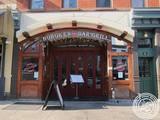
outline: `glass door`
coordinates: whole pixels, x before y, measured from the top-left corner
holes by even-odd
[[[154,87],[153,72],[153,67],[152,58],[146,58],[143,57],[139,58],[139,68],[140,82],[140,92],[142,93],[146,92],[150,93],[154,93]]]

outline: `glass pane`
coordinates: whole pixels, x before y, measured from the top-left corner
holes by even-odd
[[[144,59],[140,58],[139,61],[139,73],[140,77],[151,77],[151,70],[150,72],[151,67],[151,63],[150,59]]]
[[[67,76],[66,75],[67,71],[66,70],[67,66],[66,62],[67,60],[66,56],[63,56],[62,59],[62,87],[66,87],[67,85]]]
[[[128,80],[128,57],[114,57],[112,58],[113,70],[113,80]]]
[[[96,89],[100,89],[101,87],[101,80],[100,71],[101,73],[100,64],[100,56],[97,56],[96,59],[97,66],[96,71]]]
[[[32,0],[31,7],[31,9],[43,9],[44,5],[44,0]]]
[[[70,74],[75,74],[75,64],[74,57],[72,55],[70,58]]]
[[[132,7],[144,7],[144,0],[132,0]]]
[[[56,55],[54,58],[54,80],[56,80],[57,82],[58,78],[58,63],[59,59]]]
[[[152,48],[152,39],[148,38],[146,39],[139,39],[138,42],[138,47],[141,48]]]
[[[31,42],[27,42],[23,44],[23,52],[28,53],[38,53],[39,51],[39,42],[33,42],[35,41]]]
[[[88,58],[88,88],[92,88],[93,80],[92,74],[93,64],[93,58],[94,57],[90,56]]]
[[[78,69],[79,73],[77,73],[83,76],[83,59],[80,55],[78,58]]]
[[[76,57],[72,56],[70,58],[70,74],[75,74],[76,65],[75,64],[75,58]],[[71,88],[75,88],[75,85],[73,84],[71,84]]]
[[[77,0],[63,0],[63,8],[76,8],[77,6]]]
[[[38,58],[26,57],[24,57],[22,61],[22,80],[38,80]]]
[[[110,0],[97,0],[97,7],[110,7]]]
[[[111,41],[112,45],[112,52],[128,52],[128,50],[127,43],[123,41],[116,39],[118,38],[113,37],[111,38],[112,42]]]

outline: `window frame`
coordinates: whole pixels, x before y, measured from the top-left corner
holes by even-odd
[[[40,8],[34,8],[33,5],[33,1],[35,0],[30,0],[30,9],[33,10],[43,10],[44,8],[44,4],[45,0],[40,0],[44,3],[42,3],[43,5],[42,6],[43,8],[38,7]]]
[[[96,8],[107,8],[111,7],[112,0],[111,2],[111,0],[106,0],[107,3],[109,1],[109,6],[98,6],[98,2],[101,0],[96,0]]]
[[[65,7],[64,5],[65,1],[64,3],[65,0],[62,0],[62,8],[67,9],[73,9],[78,7],[78,0],[74,0],[76,1],[76,7],[72,7],[68,6],[70,7]]]
[[[136,6],[134,7],[133,5],[133,1],[135,0],[131,0],[131,4],[132,8],[137,8],[141,8],[145,7],[145,0],[141,0],[143,1],[143,6]],[[138,1],[140,0],[136,0]],[[136,3],[136,5],[137,5],[137,4]]]

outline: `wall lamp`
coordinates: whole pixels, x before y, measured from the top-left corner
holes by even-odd
[[[144,34],[144,38],[147,38],[148,36],[148,34],[145,30]]]

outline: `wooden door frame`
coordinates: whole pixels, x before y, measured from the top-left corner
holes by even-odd
[[[69,47],[67,48],[51,48],[51,50],[49,50],[53,52],[50,52],[52,54],[50,58],[53,58],[53,55],[55,51],[58,56],[58,53],[56,52],[62,52],[63,54],[63,50],[65,53],[66,51],[69,52],[67,51],[71,52],[69,51],[74,52],[78,51],[76,52],[80,51],[79,52],[83,50],[85,50],[89,52],[89,51],[93,52],[91,51],[96,51],[96,55],[98,51],[100,55],[104,60],[101,61],[107,62],[106,61],[105,57],[106,59],[106,55],[105,52],[107,52],[102,50],[105,50],[101,47],[96,48],[98,47],[94,48],[90,47],[81,47],[83,48],[79,47],[81,48]],[[105,80],[105,75],[102,75],[102,76],[101,80],[102,78],[101,87],[100,93],[102,93],[104,97],[104,94],[101,92],[104,91],[104,85],[103,84]],[[100,63],[101,70],[101,74],[105,74],[106,69],[105,71],[104,68],[105,70],[105,66],[101,64]],[[94,87],[94,90],[96,93],[95,89]],[[53,59],[49,59],[52,60],[53,62]],[[94,55],[95,57],[95,52]],[[94,86],[97,84],[93,85]],[[74,54],[76,54],[75,52]],[[103,56],[104,54],[105,56]],[[68,67],[67,69],[69,69]],[[86,58],[86,55],[85,56]],[[51,61],[50,62],[51,64]],[[50,68],[53,69],[51,71],[54,69]]]

